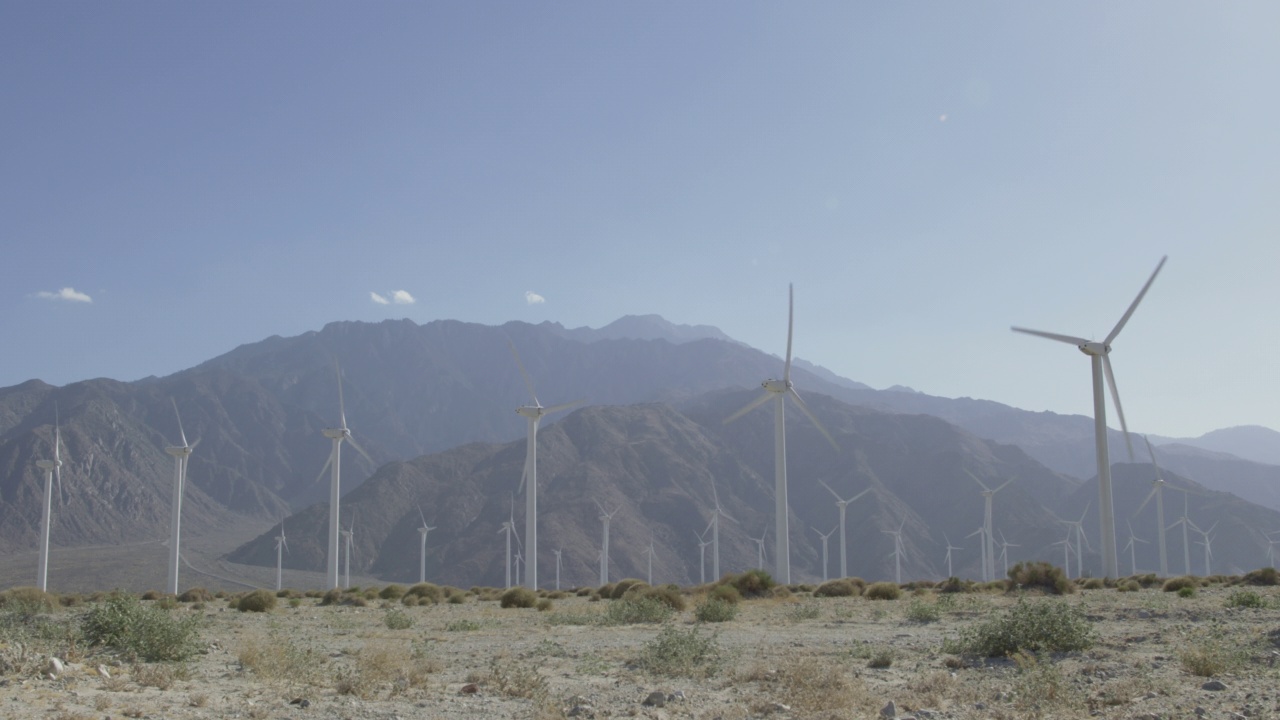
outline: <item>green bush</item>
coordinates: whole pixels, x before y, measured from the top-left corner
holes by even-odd
[[[532,590],[522,587],[513,587],[502,594],[500,600],[500,607],[505,608],[530,608],[534,607],[538,599],[537,595]]]
[[[743,598],[735,586],[726,584],[722,585],[713,586],[708,593],[708,598],[715,598],[733,604],[737,604]]]
[[[34,618],[38,614],[52,612],[59,604],[57,596],[41,590],[35,587],[15,587],[0,594],[0,609],[26,619]]]
[[[252,591],[240,597],[236,604],[236,609],[242,612],[267,612],[275,608],[277,601],[277,596],[273,593],[269,591],[260,589]]]
[[[605,625],[613,625],[663,622],[672,616],[674,612],[672,608],[660,599],[638,595],[630,595],[619,600],[610,601],[602,619]]]
[[[384,617],[384,623],[386,627],[392,630],[400,630],[409,629],[413,624],[413,619],[408,613],[398,608],[393,608],[388,610]]]
[[[814,597],[847,597],[860,595],[865,587],[854,582],[855,579],[849,578],[842,578],[840,579],[830,580],[819,585],[813,592]]]
[[[419,583],[412,586],[406,591],[402,598],[406,598],[411,596],[418,599],[418,604],[425,604],[424,600],[434,604],[440,602],[446,594],[442,588],[430,583]]]
[[[1105,583],[1103,579],[1094,577],[1096,578],[1089,578],[1083,583],[1082,588],[1090,590],[1105,589]]]
[[[536,609],[540,612],[545,612],[551,610],[553,606],[553,601],[549,598],[539,598],[535,606]]]
[[[1060,652],[1083,650],[1093,643],[1093,628],[1082,611],[1069,605],[1064,601],[1043,600],[1032,602],[1020,597],[1017,603],[999,616],[979,623],[966,629],[960,637],[958,648],[961,653],[989,657],[1005,657],[1020,651],[1029,652],[1047,651]]]
[[[727,582],[736,588],[743,598],[765,597],[775,585],[773,578],[762,569],[752,569],[740,574],[726,578]]]
[[[1119,592],[1135,592],[1140,590],[1141,586],[1138,580],[1132,579],[1127,579],[1117,583],[1116,590]]]
[[[405,596],[406,590],[403,586],[396,584],[387,584],[379,593],[379,598],[387,600],[397,600]]]
[[[912,622],[925,623],[937,622],[940,618],[941,613],[936,603],[931,603],[915,598],[909,604],[906,615],[907,619]]]
[[[1177,590],[1177,596],[1181,598],[1189,598],[1194,597],[1196,593],[1196,589],[1191,586],[1183,586]]]
[[[718,598],[709,597],[695,607],[695,618],[700,622],[716,623],[729,621],[734,619],[738,611],[737,605]]]
[[[722,663],[722,655],[718,645],[717,635],[702,635],[696,625],[686,633],[667,623],[657,636],[643,647],[637,664],[641,669],[656,675],[694,677],[706,677],[715,673]]]
[[[1265,608],[1267,605],[1265,598],[1256,591],[1248,590],[1237,590],[1230,594],[1225,602],[1226,607],[1231,608],[1252,608],[1256,609]]]
[[[148,662],[186,660],[199,650],[198,624],[201,619],[196,614],[177,620],[164,610],[143,606],[139,600],[131,596],[120,595],[107,599],[91,608],[81,619],[81,630],[86,640],[92,645],[107,647]]]
[[[1163,592],[1177,592],[1185,588],[1196,588],[1200,584],[1197,578],[1189,575],[1167,579],[1162,586]]]
[[[864,594],[868,598],[874,600],[897,600],[901,595],[901,589],[896,583],[886,582],[876,582],[867,587]]]
[[[1046,561],[1027,561],[1017,563],[1014,567],[1010,568],[1008,574],[1011,584],[1010,590],[1018,589],[1023,590],[1030,590],[1035,589],[1050,594],[1070,594],[1075,592],[1075,586],[1066,576],[1062,568],[1057,567]]]

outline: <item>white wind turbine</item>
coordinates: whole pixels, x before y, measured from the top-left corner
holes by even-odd
[[[330,588],[339,588],[339,550],[341,530],[339,522],[340,504],[340,481],[341,445],[345,440],[373,465],[373,460],[355,441],[346,423],[341,370],[335,363],[337,375],[340,412],[340,427],[323,429],[322,434],[332,441],[331,455],[317,477],[317,483],[327,469],[331,470],[329,534],[328,539],[327,581]]]
[[[700,584],[706,584],[706,577],[705,573],[706,565],[705,560],[706,548],[712,544],[711,541],[705,540],[705,535],[707,531],[711,529],[710,525],[701,533],[694,532],[699,541],[700,559]]]
[[[283,525],[283,519],[282,517],[280,535],[275,538],[277,558],[276,589],[278,592],[282,587],[282,562],[283,552],[288,552],[287,542]]]
[[[981,494],[984,499],[983,549],[984,555],[984,581],[989,582],[993,580],[995,564],[994,541],[992,508],[994,494],[1003,489],[1011,483],[1012,478],[993,490],[984,483],[975,475],[966,469],[965,471],[982,489]]]
[[[424,516],[419,505],[418,510],[422,524],[418,529],[420,536],[421,543],[420,548],[420,583],[425,583],[426,557],[426,548],[428,532],[437,528],[428,526]]]
[[[652,539],[649,544],[647,553],[648,557],[648,566],[647,583],[652,586],[653,582],[653,561],[655,554],[654,545]]]
[[[184,493],[189,457],[196,446],[188,444],[175,400],[171,399],[180,431],[182,445],[166,447],[165,451],[175,458],[175,475],[172,501],[170,547],[168,563],[167,592],[176,596],[178,592],[180,553],[180,532],[181,506]]]
[[[1182,531],[1184,550],[1184,575],[1190,575],[1191,573],[1188,528],[1191,523],[1188,516],[1189,506],[1189,493],[1184,493],[1184,515],[1170,525],[1165,529],[1171,529],[1179,525],[1182,525]]]
[[[765,539],[767,536],[767,526],[762,532],[761,538],[750,538],[757,544],[758,556],[757,568],[763,570],[764,568],[764,551]]]
[[[839,526],[837,526],[827,533],[823,534],[815,528],[810,528],[822,539],[822,581],[825,583],[828,579],[828,541],[831,535],[835,533]]]
[[[1101,547],[1105,577],[1118,577],[1118,565],[1110,466],[1108,454],[1105,401],[1103,386],[1105,375],[1131,458],[1133,454],[1109,355],[1112,350],[1112,343],[1121,331],[1150,287],[1167,259],[1165,256],[1119,321],[1102,342],[1091,341],[1083,338],[1016,327],[1012,330],[1074,345],[1091,359],[1095,426],[1095,439],[1099,484]]]
[[[986,527],[980,525],[978,530],[966,536],[966,539],[975,535],[979,536],[981,563],[981,571],[983,582],[989,582],[991,573],[988,564],[988,556],[986,550]]]
[[[945,533],[943,533],[946,541],[946,552],[945,559],[948,569],[948,578],[954,577],[952,569],[952,550],[961,550],[964,548],[960,547],[952,546]]]
[[[600,586],[608,584],[609,550],[610,521],[620,508],[616,508],[612,511],[606,511],[600,503],[596,500],[596,504],[602,514],[599,517],[603,526],[603,530],[600,567]]]
[[[901,585],[901,556],[904,550],[901,536],[903,528],[905,524],[905,517],[904,517],[898,530],[894,531],[881,531],[894,536],[894,549],[892,553],[895,563],[895,582]]]
[[[826,483],[820,479],[819,481],[836,499],[836,504],[839,514],[840,548],[840,569],[842,578],[849,577],[847,568],[846,553],[847,548],[846,529],[846,514],[847,506],[869,492],[871,488],[866,489],[847,499],[843,498]]]
[[[1133,530],[1131,523],[1126,521],[1129,532],[1129,539],[1127,544],[1124,549],[1130,553],[1131,559],[1131,575],[1137,575],[1136,562],[1136,543],[1148,543],[1148,541],[1137,537]]]
[[[512,549],[511,544],[515,529],[512,509],[510,519],[503,523],[497,533],[506,533],[506,556],[504,564],[505,572],[505,589],[510,589],[512,586],[512,578],[511,574],[512,562]]]
[[[536,396],[533,384],[521,361],[513,343],[508,343],[519,370],[529,392],[533,404],[517,407],[515,412],[526,418],[528,428],[526,457],[520,487],[526,488],[525,547],[530,560],[526,564],[526,587],[536,591],[538,582],[537,571],[537,492],[536,439],[540,420],[546,415],[566,409],[582,402],[581,400],[550,407],[543,407]]]
[[[1020,545],[1011,543],[1006,540],[1000,531],[1001,549],[1001,553],[1000,555],[1004,570],[1004,575],[1007,577],[1009,573],[1007,550],[1011,547],[1020,547]]]
[[[514,560],[514,569],[515,585],[520,586],[520,572],[523,559],[521,553],[521,549],[517,548]]]
[[[353,540],[354,536],[354,517],[351,517],[349,528],[345,530],[340,530],[344,540],[345,549],[344,566],[344,588],[348,589],[351,587],[350,576],[350,564]]]
[[[1204,541],[1196,543],[1204,546],[1205,577],[1212,576],[1211,567],[1211,534],[1219,522],[1215,522],[1207,531],[1201,529],[1192,522],[1188,520],[1193,530],[1202,535]]]
[[[785,439],[785,400],[788,395],[839,453],[839,446],[805,404],[796,391],[790,378],[792,351],[794,297],[793,288],[789,284],[789,304],[787,350],[782,380],[768,379],[761,384],[766,393],[726,419],[724,423],[730,423],[773,398],[775,405],[775,546],[776,581],[785,585],[790,584],[789,542]]]
[[[1086,507],[1079,520],[1074,521],[1058,520],[1068,526],[1068,534],[1074,531],[1076,538],[1074,548],[1076,556],[1076,577],[1083,577],[1082,558],[1081,545],[1090,550],[1092,549],[1088,542],[1087,537],[1083,530],[1083,521],[1092,502],[1086,504]]]
[[[60,424],[55,407],[54,460],[37,460],[37,467],[46,471],[45,485],[42,504],[39,554],[37,576],[37,587],[42,591],[47,591],[47,580],[53,485],[56,478],[60,500],[62,496],[60,477],[60,468],[62,464],[60,457]]]
[[[1168,569],[1165,520],[1163,498],[1163,490],[1166,486],[1165,480],[1163,481],[1154,451],[1145,434],[1143,438],[1147,446],[1155,472],[1155,478],[1152,484],[1152,489],[1134,514],[1135,516],[1142,511],[1150,500],[1154,497],[1156,501],[1157,523],[1157,536],[1160,577],[1168,577]]]
[[[715,504],[712,521],[709,526],[712,532],[713,570],[713,580],[717,580],[721,577],[720,572],[719,531],[719,518],[722,516],[731,521],[737,522],[723,510],[718,500],[718,494],[713,483],[712,487],[713,493],[713,499]]]
[[[1266,554],[1267,558],[1272,569],[1275,569],[1276,565],[1275,554],[1276,556],[1275,547],[1280,543],[1280,539],[1273,539],[1270,535],[1274,533],[1263,533],[1268,542],[1268,546]]]
[[[555,589],[560,591],[560,578],[562,559],[562,549],[557,549],[552,551],[556,559],[556,574]]]

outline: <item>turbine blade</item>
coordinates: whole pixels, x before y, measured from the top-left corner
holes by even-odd
[[[1142,435],[1145,442],[1155,470],[1157,480],[1161,480],[1160,470],[1153,447],[1151,445],[1146,435]]]
[[[424,527],[427,525],[425,518],[421,510],[420,505],[416,504],[416,506],[420,516],[420,519]],[[283,534],[283,528],[282,531]]]
[[[767,391],[763,395],[750,403],[724,420],[722,424],[726,425],[734,421],[768,401],[772,398],[773,394]]]
[[[1008,486],[1013,480],[1012,478],[1002,484],[993,491],[992,490],[993,495]]]
[[[1146,497],[1134,513],[1135,516],[1143,510],[1151,499],[1154,497],[1158,489],[1159,488],[1153,487]]]
[[[984,491],[990,491],[990,488],[984,483],[973,473],[967,469],[964,469],[964,472],[968,475],[983,488]]]
[[[844,502],[843,498],[839,495],[823,480],[819,479],[819,483],[829,491],[837,500],[837,501]]]
[[[63,503],[63,492],[60,477],[60,463],[55,463],[54,468],[54,473],[59,495],[59,506],[61,507]]]
[[[586,402],[585,397],[571,402],[561,404],[544,409],[543,413],[544,415],[564,410]]]
[[[1163,256],[1157,266],[1148,280],[1114,328],[1108,335],[1104,341],[1104,345],[1109,345],[1121,331],[1147,292],[1165,263],[1168,256]]]
[[[793,323],[794,309],[794,299],[793,284],[789,284],[789,298],[788,329],[785,364],[784,367],[784,379],[789,385],[792,354]]]
[[[1088,343],[1089,341],[1083,338],[1019,327],[1012,325],[1011,330],[1062,342],[1073,345],[1080,346]]]
[[[1134,458],[1132,444],[1123,412],[1117,387],[1110,360],[1109,355],[1103,355],[1102,360],[1106,379],[1110,389],[1118,417],[1120,421],[1130,460],[1132,463]]]
[[[345,407],[342,383],[342,372],[335,358],[335,368],[338,384],[338,390],[340,405],[340,427],[346,430],[347,426],[345,416]]]
[[[376,468],[378,465],[368,453],[356,442],[352,436],[348,434],[346,441],[355,449],[372,465]]]
[[[179,427],[182,447],[187,447],[188,445],[178,409],[176,405],[176,401],[171,395],[171,401]]]
[[[533,384],[531,379],[524,367],[513,342],[509,339],[509,346],[528,391],[533,402],[534,406],[541,407],[535,393]]]
[[[318,483],[322,480],[324,476],[326,471],[330,468],[332,461],[332,453],[326,461],[317,477],[315,482]]]
[[[516,492],[518,494],[522,492],[528,476],[529,466],[529,457],[526,453],[526,458],[523,465],[521,479]]]
[[[804,414],[809,418],[837,452],[840,452],[840,447],[833,437],[818,419],[810,410],[793,387],[788,387],[788,392],[794,401]]]
[[[869,488],[865,489],[859,493],[849,499],[848,502],[851,503],[866,494],[870,492],[873,488]]]

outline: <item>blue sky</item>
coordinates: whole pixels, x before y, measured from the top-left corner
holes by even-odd
[[[982,397],[1034,410],[1091,414],[1088,361],[1071,347],[1009,332],[1010,324],[1103,338],[1164,254],[1171,258],[1111,355],[1131,428],[1185,436],[1240,423],[1280,427],[1280,382],[1275,373],[1280,256],[1280,5],[1273,3],[1134,2],[1034,3],[179,3],[0,3],[0,387],[37,377],[59,385],[100,375],[127,380],[176,372],[244,343],[317,329],[329,321],[451,318],[493,324],[513,320],[601,326],[625,314],[658,313],[675,322],[709,324],[770,353],[785,348],[786,283],[796,283],[796,354],[878,388],[900,383],[938,395]]]

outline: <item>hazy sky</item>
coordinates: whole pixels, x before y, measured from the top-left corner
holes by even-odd
[[[6,2],[0,14],[0,387],[36,377],[58,384],[99,376],[128,380],[175,372],[245,343],[318,329],[329,321],[452,318],[489,324],[515,320],[601,326],[625,314],[658,313],[677,323],[707,323],[768,352],[784,351],[787,282],[796,283],[796,354],[871,386],[908,385],[933,394],[987,398],[1029,409],[1091,414],[1089,362],[1072,347],[1009,332],[1012,324],[1102,339],[1165,253],[1170,260],[1111,355],[1131,428],[1177,436],[1251,422],[1280,428],[1277,308],[1280,302],[1280,2],[840,3]]]

